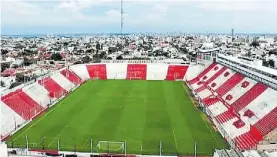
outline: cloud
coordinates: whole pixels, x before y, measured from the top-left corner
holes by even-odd
[[[101,16],[97,15],[83,13],[84,10],[89,9],[96,6],[105,5],[102,3],[107,3],[107,0],[100,0],[101,2],[94,0],[64,1],[59,1],[58,3],[47,8],[42,5],[38,2],[34,4],[29,1],[18,0],[14,1],[4,1],[3,4],[2,16],[1,20],[3,25],[8,25],[35,26],[47,26],[52,27],[59,26],[57,27],[67,26],[71,26],[94,23],[95,25],[107,22],[108,24],[112,18],[118,17],[118,12],[115,10],[111,10],[105,13]]]
[[[121,12],[118,10],[117,10],[111,9],[113,10],[109,10],[105,12],[105,14],[107,17],[120,18],[121,16]]]
[[[166,14],[168,10],[167,6],[161,4],[157,4],[153,6],[153,11],[158,13],[165,14]]]
[[[36,6],[32,4],[21,1],[4,1],[2,4],[2,12],[5,13],[7,12],[8,13],[12,15],[30,15],[34,14],[39,11],[39,8]]]
[[[226,11],[233,11],[244,12],[255,11],[267,13],[268,12],[276,12],[277,1],[269,0],[232,0],[234,1],[228,0],[217,0],[211,1],[203,0],[199,3],[199,7],[205,9],[213,10]]]
[[[124,0],[124,27],[128,30],[144,29],[146,31],[151,28],[154,30],[161,28],[168,30],[176,29],[186,31],[218,31],[228,31],[232,28],[243,31],[258,31],[277,32],[277,18],[277,9],[274,8],[277,6],[277,1],[273,0],[264,1],[260,0],[199,0],[195,1],[191,0]],[[37,30],[45,31],[49,28],[71,28],[75,30],[85,30],[82,28],[90,26],[88,31],[93,30],[101,32],[103,27],[115,28],[120,27],[120,0],[49,0],[45,1],[29,0],[4,0],[2,3],[2,11],[1,24],[6,28],[19,29],[16,31],[24,31],[24,29]],[[25,27],[20,30],[19,27]]]
[[[92,7],[93,5],[97,5],[98,3],[98,1],[90,0],[74,0],[76,1],[70,0],[72,1],[63,1],[58,5],[54,7],[54,10],[58,10],[73,11],[80,11],[84,9]]]

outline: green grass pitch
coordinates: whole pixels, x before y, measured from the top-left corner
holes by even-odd
[[[211,155],[215,148],[226,148],[227,146],[225,142],[221,137],[212,127],[206,119],[205,115],[193,106],[190,98],[187,93],[183,82],[165,81],[144,81],[138,80],[134,81],[120,80],[92,80],[87,82],[73,92],[44,114],[39,117],[13,135],[8,142],[9,147],[26,147],[26,136],[29,143],[29,148],[57,150],[59,141],[60,150],[79,151],[91,151],[91,142],[93,152],[106,152],[115,153],[110,150],[97,147],[98,141],[115,141],[119,142],[126,141],[126,150],[128,154],[159,154],[160,143],[162,146],[162,155],[193,155],[195,142],[197,140],[197,155]]]

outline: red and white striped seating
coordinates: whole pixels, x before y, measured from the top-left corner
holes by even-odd
[[[8,106],[12,109],[25,120],[29,120],[33,117],[38,113],[40,113],[43,109],[43,107],[41,106],[20,89],[1,97],[1,100]]]
[[[74,73],[70,70],[66,69],[65,69],[61,71],[61,74],[69,80],[76,85],[78,85],[82,83],[82,80]]]
[[[38,81],[39,84],[45,87],[48,91],[50,95],[50,97],[59,98],[66,93],[66,90],[62,88],[59,84],[49,77],[48,77],[46,78],[45,78],[41,80]]]

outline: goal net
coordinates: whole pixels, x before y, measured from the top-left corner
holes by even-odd
[[[98,152],[102,152],[115,153],[121,153],[123,154],[125,150],[125,142],[121,142],[107,141],[99,141],[97,145]]]

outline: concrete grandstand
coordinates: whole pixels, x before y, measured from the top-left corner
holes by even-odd
[[[37,81],[22,88],[16,88],[10,90],[1,96],[1,106],[2,112],[1,117],[2,121],[1,138],[4,142],[11,135],[26,124],[31,121],[74,89],[89,79],[99,79],[103,80],[108,79],[147,80],[155,80],[184,81],[190,88],[192,92],[199,102],[200,106],[210,119],[224,138],[229,144],[231,148],[241,150],[250,150],[254,149],[263,150],[273,150],[277,148],[276,144],[271,144],[270,141],[276,140],[277,118],[277,92],[273,84],[277,84],[276,80],[268,84],[266,82],[271,80],[264,77],[253,79],[254,78],[219,62],[214,62],[206,66],[198,65],[166,64],[156,63],[158,64],[140,64],[114,63],[84,64],[67,67],[43,77]]]

